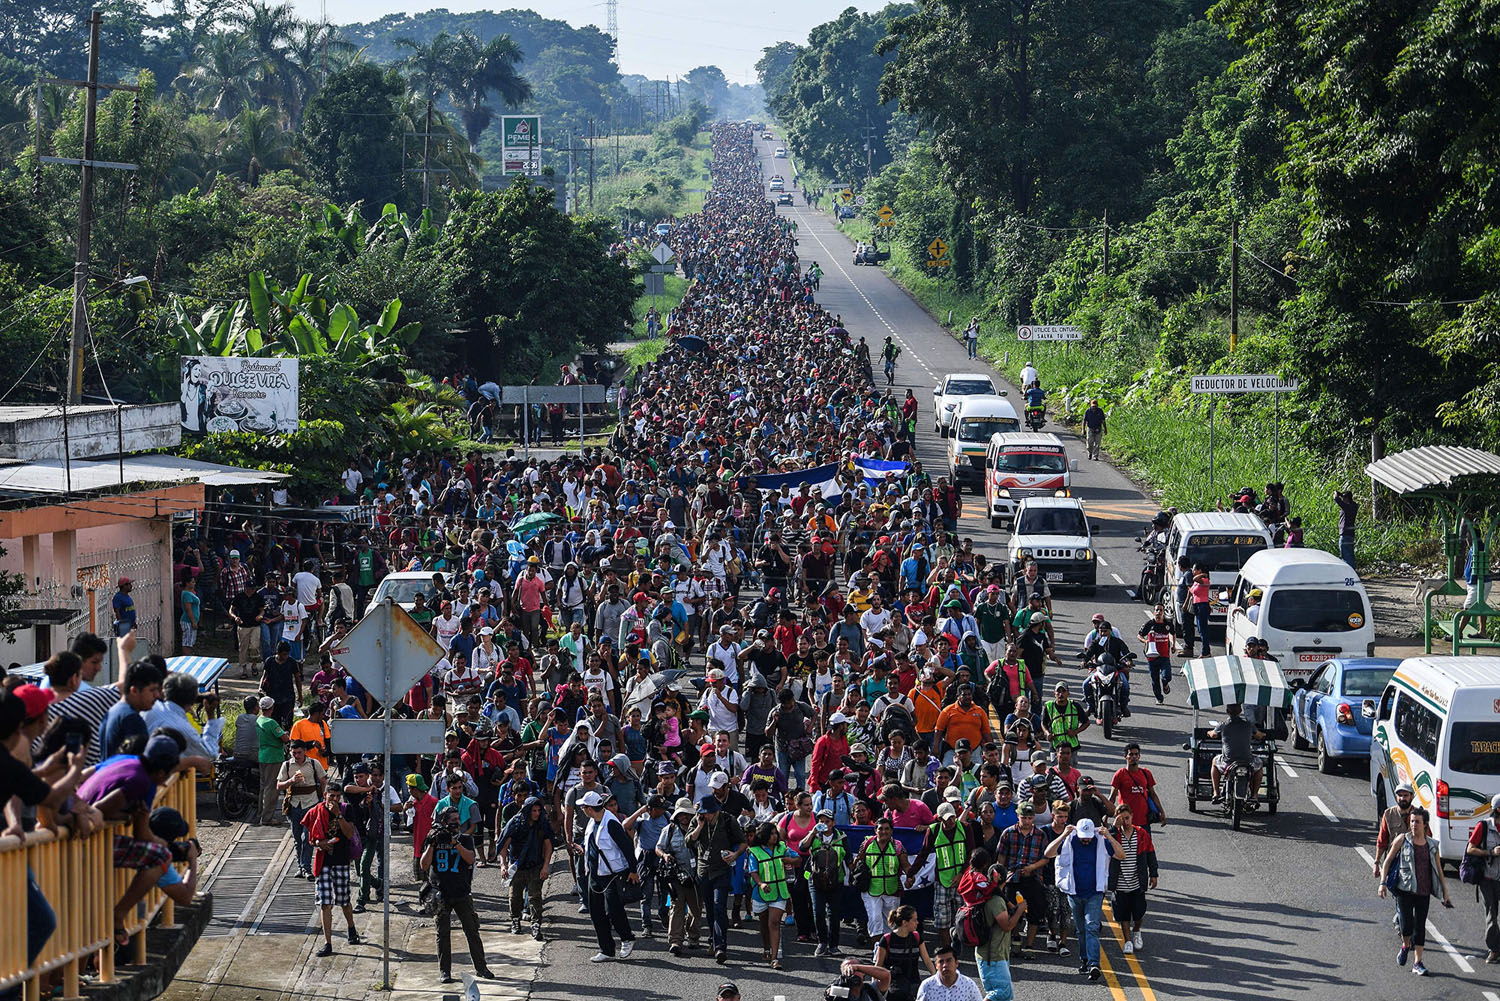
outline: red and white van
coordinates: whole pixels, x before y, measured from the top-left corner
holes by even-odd
[[[1026,432],[995,433],[990,439],[985,458],[985,495],[992,526],[999,529],[1005,521],[1013,521],[1018,502],[1029,497],[1071,497],[1070,473],[1077,466],[1067,458],[1064,444],[1055,434]]]

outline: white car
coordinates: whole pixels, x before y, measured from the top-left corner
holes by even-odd
[[[786,158],[788,154],[785,147],[777,147],[774,152],[774,156],[778,158]]]
[[[997,391],[992,379],[987,375],[980,373],[949,374],[940,385],[934,388],[934,430],[946,439],[951,431],[954,410],[963,397],[973,395],[995,395]]]
[[[414,607],[415,597],[418,593],[423,593],[430,598],[433,592],[432,578],[437,571],[401,571],[388,574],[374,590],[366,607],[366,614],[390,595],[398,605],[408,612]],[[445,581],[451,581],[451,574],[443,573]]]
[[[1028,559],[1036,562],[1042,579],[1052,586],[1078,586],[1086,594],[1093,594],[1097,581],[1097,556],[1093,547],[1091,526],[1086,517],[1081,499],[1071,497],[1026,497],[1017,505],[1013,529],[1007,548],[1013,579],[1021,574]]]
[[[784,190],[784,179],[777,177],[772,177],[769,183],[769,187],[772,192],[776,192]]]

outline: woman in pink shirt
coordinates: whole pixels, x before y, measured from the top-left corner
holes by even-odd
[[[1193,578],[1189,588],[1189,600],[1191,604],[1197,633],[1201,640],[1203,657],[1211,656],[1207,632],[1211,607],[1211,587],[1209,575],[1206,569],[1200,565],[1193,568]]]

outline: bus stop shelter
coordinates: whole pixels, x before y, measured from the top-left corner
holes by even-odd
[[[1424,596],[1424,650],[1432,654],[1435,634],[1451,644],[1451,654],[1500,647],[1500,641],[1489,639],[1483,628],[1486,617],[1500,615],[1500,609],[1489,605],[1490,554],[1500,516],[1500,456],[1482,450],[1455,446],[1422,446],[1390,455],[1366,465],[1366,473],[1374,482],[1405,499],[1430,502],[1440,525],[1445,566],[1445,580]],[[1434,611],[1434,598],[1461,597],[1461,604],[1451,615],[1445,610]]]

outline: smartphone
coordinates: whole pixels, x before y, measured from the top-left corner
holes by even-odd
[[[68,754],[77,754],[82,748],[82,734],[75,731],[67,734],[65,740],[65,747]]]

